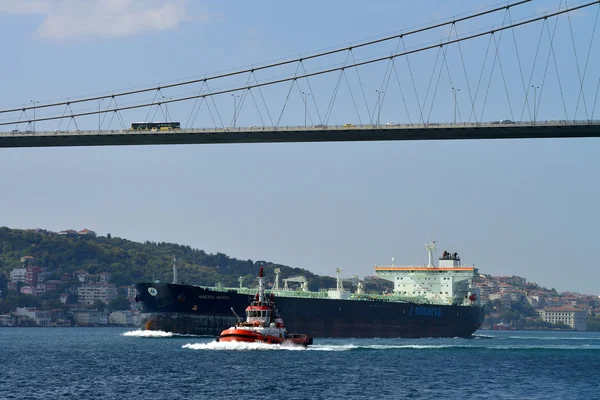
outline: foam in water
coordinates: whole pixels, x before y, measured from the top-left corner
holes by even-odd
[[[257,350],[262,351],[285,350],[306,350],[306,347],[292,343],[276,344],[268,344],[257,342],[258,343],[236,342],[220,342],[213,341],[205,343],[196,343],[183,345],[182,348],[196,350],[218,350],[241,351],[246,351]]]
[[[161,331],[141,330],[137,330],[135,331],[131,331],[123,333],[122,336],[137,337],[156,338],[173,337],[174,335],[173,333],[169,332]]]

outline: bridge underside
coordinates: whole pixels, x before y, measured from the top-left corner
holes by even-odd
[[[449,126],[443,127],[359,128],[298,129],[288,128],[276,130],[259,128],[251,130],[187,130],[168,132],[98,132],[66,133],[35,133],[0,135],[0,148],[40,147],[91,146],[158,145],[177,144],[277,143],[306,142],[371,141],[443,140],[508,139],[565,138],[600,137],[600,125],[596,124],[585,125],[581,124],[562,124],[558,125],[541,125],[477,126],[463,127]]]

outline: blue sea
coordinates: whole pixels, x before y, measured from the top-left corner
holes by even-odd
[[[600,399],[600,333],[584,332],[478,331],[473,339],[316,339],[310,348],[256,344],[215,343],[211,338],[178,336],[163,332],[146,332],[121,328],[0,328],[0,399],[259,399],[514,399]]]

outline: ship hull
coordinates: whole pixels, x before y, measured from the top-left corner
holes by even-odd
[[[276,301],[290,331],[300,331],[311,337],[351,338],[391,338],[395,337],[410,338],[435,337],[469,337],[481,326],[484,316],[482,307],[472,306],[431,305],[370,300],[339,300],[315,298],[277,296]],[[136,287],[138,294],[138,299],[142,304],[142,329],[159,330],[182,334],[217,336],[224,330],[234,325],[237,321],[230,308],[241,314],[253,297],[233,291],[217,291],[195,286],[158,283],[138,283]]]

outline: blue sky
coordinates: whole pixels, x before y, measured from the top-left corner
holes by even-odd
[[[244,259],[268,260],[333,276],[339,266],[346,275],[373,275],[373,264],[387,264],[394,256],[397,264],[420,264],[428,261],[423,245],[434,233],[440,248],[458,252],[465,263],[477,265],[482,273],[523,276],[548,287],[597,294],[600,274],[594,264],[600,216],[598,209],[600,170],[599,139],[550,140],[403,142],[17,149],[0,150],[0,224],[15,228],[90,229],[134,240],[172,241]],[[371,2],[305,1],[301,6],[273,1],[257,3],[234,1],[3,0],[0,6],[0,34],[5,37],[0,108],[103,93],[202,76],[357,42],[485,8],[499,3],[476,1]],[[464,70],[457,47],[447,49],[449,76],[443,71],[433,107],[425,109],[431,122],[451,122],[454,109],[452,85],[457,87],[458,120],[466,120],[470,111],[469,88],[473,92],[482,73],[480,97],[489,83],[489,95],[482,113],[483,97],[475,104],[479,120],[529,119],[524,90],[530,83],[540,86],[538,120],[573,119],[590,118],[599,77],[600,33],[596,32],[583,85],[578,77],[570,31],[572,27],[581,74],[584,68],[598,6],[594,6],[559,20],[553,44],[558,66],[551,60],[543,80],[551,35],[539,25],[507,31],[498,47],[500,62],[491,73],[493,46],[485,69],[482,65],[490,37],[463,43]],[[366,94],[357,113],[343,84],[332,109],[330,124],[367,122],[365,100],[372,113],[387,65],[383,63],[358,70]],[[397,83],[387,85],[381,121],[408,122],[419,114],[405,60],[398,61],[399,79],[408,103],[405,108]],[[556,0],[538,1],[457,27],[459,36],[526,17],[566,4]],[[424,98],[436,62],[436,50],[410,57],[420,102]],[[320,113],[326,111],[338,74],[309,82]],[[303,125],[305,111],[300,94],[294,90],[282,115],[282,125]],[[289,85],[264,90],[267,105],[274,117],[280,114]],[[405,41],[408,48],[446,39],[455,33],[446,27]],[[238,111],[238,125],[260,125],[256,110],[249,101]],[[215,100],[226,126],[232,122],[233,99],[228,95]],[[398,41],[356,52],[357,59],[394,52]],[[192,103],[169,105],[169,113],[184,124],[189,118]],[[294,74],[295,65],[259,75],[258,80]],[[344,55],[305,65],[315,69],[344,62]],[[163,92],[169,98],[199,91],[198,86]],[[205,108],[192,123],[196,127],[211,127]],[[122,115],[126,123],[146,119],[146,110]],[[76,121],[80,130],[97,128],[96,117]],[[247,76],[215,84],[215,88],[246,82]],[[544,35],[533,74],[532,69],[540,32]],[[356,76],[348,72],[349,84],[358,97]],[[38,123],[37,129],[56,130],[56,123]],[[586,104],[576,105],[582,86]],[[317,119],[314,103],[308,109],[311,118]],[[105,120],[102,128],[119,128]],[[519,60],[515,55],[514,41],[518,42]]]

